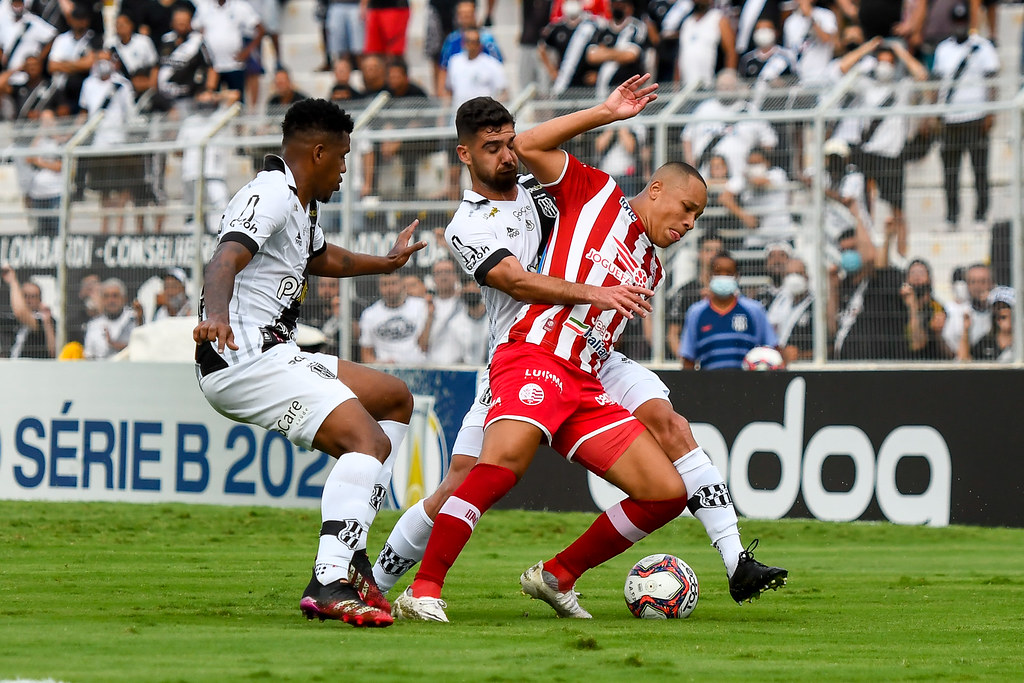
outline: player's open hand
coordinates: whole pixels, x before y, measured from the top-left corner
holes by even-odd
[[[653,309],[647,299],[655,293],[651,290],[633,285],[618,285],[613,287],[594,287],[590,297],[591,304],[602,310],[615,310],[629,319],[637,315],[644,317]]]
[[[638,114],[651,102],[658,98],[656,92],[659,86],[655,83],[644,86],[651,78],[651,74],[647,73],[642,75],[633,76],[619,86],[606,98],[605,105],[617,120],[628,119]]]
[[[395,244],[387,255],[387,259],[391,262],[392,268],[392,272],[405,265],[413,253],[425,248],[427,244],[424,240],[411,245],[409,243],[415,229],[419,225],[419,220],[415,218],[399,235]]]
[[[212,316],[206,320],[201,321],[194,329],[193,334],[194,341],[198,344],[206,342],[216,342],[218,352],[223,353],[225,346],[232,350],[238,350],[238,347],[234,340],[233,330],[227,320]]]

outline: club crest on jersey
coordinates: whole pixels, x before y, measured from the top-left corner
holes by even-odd
[[[530,406],[535,406],[539,404],[544,400],[545,396],[543,388],[534,383],[530,383],[521,388],[518,396],[520,401],[524,404]]]
[[[549,219],[553,219],[557,218],[558,210],[553,198],[545,192],[546,193],[530,193],[533,195],[537,207],[542,214]]]
[[[738,314],[732,317],[732,327],[733,331],[743,333],[749,328],[747,317],[742,314]]]
[[[323,364],[316,362],[310,362],[309,367],[310,371],[325,379],[333,380],[337,378],[336,374]]]

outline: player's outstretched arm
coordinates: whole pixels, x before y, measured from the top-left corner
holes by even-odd
[[[390,273],[405,265],[413,253],[426,247],[426,242],[409,243],[415,229],[419,225],[419,220],[414,220],[399,235],[394,246],[384,257],[352,252],[338,246],[328,244],[326,250],[309,261],[309,272],[315,275],[333,277],[350,277],[375,274]]]
[[[193,338],[196,343],[217,342],[218,352],[223,352],[225,347],[234,350],[239,349],[234,340],[233,331],[229,323],[228,306],[233,292],[234,278],[251,260],[252,254],[245,246],[235,241],[224,241],[219,244],[211,260],[204,270],[203,300],[207,318],[194,327]]]
[[[651,79],[650,73],[628,79],[611,93],[604,102],[588,109],[564,115],[540,124],[516,136],[514,144],[518,156],[541,183],[548,184],[557,181],[561,175],[566,162],[564,153],[560,150],[560,146],[576,136],[604,125],[630,118],[640,113],[648,104],[656,99],[657,84],[644,85]]]
[[[567,281],[562,279],[526,271],[516,258],[509,256],[501,261],[487,273],[485,284],[495,288],[524,303],[534,303],[564,305],[590,304],[601,310],[615,310],[630,319],[636,314],[645,317],[652,308],[647,299],[654,295],[652,290],[632,285],[619,285],[612,287],[600,287]]]

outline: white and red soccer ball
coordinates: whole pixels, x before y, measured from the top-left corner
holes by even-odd
[[[636,563],[627,576],[624,588],[624,595],[627,607],[636,618],[653,619],[687,618],[697,605],[699,590],[697,578],[691,567],[678,557],[665,554],[654,554],[645,557]]]
[[[779,370],[784,367],[784,361],[780,352],[775,348],[764,346],[758,346],[749,350],[742,361],[742,369],[747,370],[760,371]]]

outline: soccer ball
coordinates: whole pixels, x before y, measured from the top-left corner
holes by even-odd
[[[636,618],[653,619],[687,618],[697,605],[699,591],[697,578],[691,567],[677,557],[664,554],[655,554],[645,557],[635,564],[627,576],[624,588],[624,595],[627,607]]]
[[[764,371],[769,370],[780,370],[783,366],[783,359],[781,354],[775,348],[764,346],[759,346],[751,349],[745,356],[742,362],[742,366],[744,370]]]

